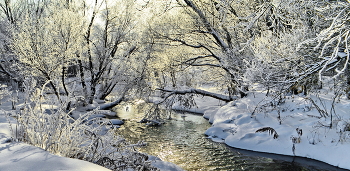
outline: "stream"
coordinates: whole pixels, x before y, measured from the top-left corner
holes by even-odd
[[[210,170],[253,170],[298,171],[343,171],[343,170],[324,163],[309,159],[248,151],[232,148],[222,143],[216,143],[207,138],[204,133],[211,125],[201,115],[188,113],[181,113],[172,111],[172,120],[168,120],[167,123],[160,126],[149,126],[139,122],[143,117],[143,111],[138,109],[132,105],[125,104],[124,106],[118,106],[114,109],[117,113],[117,118],[124,120],[125,124],[117,130],[117,134],[121,135],[132,143],[137,143],[140,139],[147,143],[147,146],[139,148],[139,151],[156,156],[165,161],[174,163],[183,169],[188,171],[201,170],[205,171]]]

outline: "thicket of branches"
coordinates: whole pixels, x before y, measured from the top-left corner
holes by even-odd
[[[156,20],[157,27],[152,27],[152,32],[155,36],[154,55],[159,57],[165,65],[149,66],[155,70],[152,76],[157,78],[159,87],[163,89],[166,97],[171,94],[184,94],[195,88],[209,85],[223,89],[233,101],[237,97],[243,97],[249,92],[250,86],[255,83],[263,84],[266,90],[275,89],[284,92],[298,93],[293,88],[302,87],[304,94],[321,87],[325,77],[332,78],[342,82],[341,87],[344,93],[349,93],[348,44],[348,30],[349,1],[306,1],[288,0],[250,1],[208,0],[204,1],[194,0],[179,0],[167,5],[167,13]],[[164,57],[164,53],[170,54]],[[177,52],[181,48],[181,53]],[[209,94],[194,93],[204,95]]]
[[[5,76],[21,85],[25,78],[32,77],[41,81],[41,86],[44,82],[49,81],[48,87],[59,100],[61,95],[83,96],[86,104],[92,104],[95,99],[104,99],[115,90],[119,90],[119,95],[125,95],[135,85],[140,84],[145,70],[144,63],[148,58],[142,54],[147,53],[148,45],[142,42],[142,28],[136,20],[137,10],[133,1],[76,1],[58,2],[49,0],[14,2],[8,0],[1,4],[3,17],[1,23],[2,47],[2,63],[0,69]]]
[[[47,151],[67,157],[77,158],[92,162],[114,170],[158,170],[151,165],[147,155],[138,152],[135,147],[143,144],[131,144],[116,134],[108,119],[95,118],[98,109],[82,114],[79,118],[71,114],[76,108],[95,103],[96,98],[103,100],[112,93],[119,98],[111,104],[116,104],[125,99],[144,83],[143,76],[147,59],[148,45],[144,43],[141,36],[142,29],[135,20],[138,11],[133,1],[122,0],[118,1],[54,1],[48,0],[30,1],[14,1],[6,0],[0,3],[1,17],[0,25],[1,53],[0,71],[2,75],[1,80],[2,84],[6,83],[11,85],[10,90],[17,93],[17,97],[24,103],[15,116],[17,123],[12,131],[14,141],[22,141],[42,148]],[[14,110],[16,106],[17,100],[13,105]]]
[[[98,110],[94,110],[89,112],[83,113],[78,116],[72,116],[73,110],[67,112],[64,104],[69,101],[60,102],[51,95],[46,95],[43,89],[27,89],[24,95],[25,99],[25,103],[18,109],[16,114],[8,117],[16,117],[17,123],[10,125],[13,133],[12,142],[16,142],[21,141],[41,148],[54,154],[66,157],[79,159],[91,162],[113,170],[159,170],[152,166],[147,154],[139,153],[136,148],[145,145],[141,141],[136,144],[131,144],[124,138],[116,134],[116,131],[109,119],[96,117]]]
[[[344,82],[344,91],[348,92],[348,20],[349,1],[308,1],[286,0],[257,1],[205,0],[181,0],[161,2],[155,1],[140,2],[122,1],[74,1],[58,2],[46,0],[17,2],[7,0],[1,4],[2,19],[1,28],[2,63],[0,65],[0,71],[14,82],[22,83],[25,77],[35,77],[43,82],[50,81],[49,87],[59,100],[61,94],[67,95],[71,94],[84,96],[87,104],[92,103],[95,98],[104,99],[115,90],[125,93],[131,90],[146,95],[147,91],[172,87],[173,91],[185,88],[197,88],[204,85],[216,86],[224,90],[232,100],[238,96],[243,97],[247,94],[252,83],[262,83],[268,90],[277,86],[287,89],[295,85],[307,85],[310,90],[320,85],[324,75],[340,79]],[[73,85],[82,87],[80,92],[71,92]],[[144,15],[143,19],[138,19],[139,15]]]
[[[302,86],[306,93],[321,86],[325,78],[331,78],[340,83],[337,89],[349,94],[350,90],[349,49],[349,12],[350,2],[345,0],[330,1],[318,0],[266,0],[262,1],[250,0],[243,1],[223,0],[181,0],[163,1],[97,0],[91,1],[69,0],[62,2],[52,0],[24,1],[3,0],[0,4],[0,65],[1,81],[9,81],[13,88],[22,89],[43,88],[44,92],[54,94],[58,102],[64,109],[49,117],[55,116],[63,124],[54,126],[58,127],[70,125],[67,111],[71,111],[73,100],[77,97],[82,97],[83,105],[93,104],[95,99],[105,99],[113,93],[121,97],[127,96],[131,98],[138,96],[148,98],[153,92],[164,100],[159,102],[171,106],[170,102],[192,106],[193,94],[208,96],[227,102],[246,97],[253,83],[259,83],[268,90],[273,89],[283,92],[293,91],[291,87]],[[33,129],[24,122],[48,121],[52,119],[28,108],[25,116],[19,116],[26,119],[22,124],[22,129]],[[202,86],[219,88],[223,93],[214,93],[198,89]],[[39,83],[31,87],[23,87],[23,82],[34,78]],[[45,142],[50,135],[33,135],[27,140],[40,138]],[[57,148],[52,142],[42,148]],[[77,131],[78,136],[87,133]],[[30,120],[37,116],[40,120]],[[186,101],[183,97],[189,97]]]

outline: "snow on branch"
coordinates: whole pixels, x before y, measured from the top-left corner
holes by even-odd
[[[124,100],[124,96],[112,102],[104,104],[100,106],[100,110],[106,110],[112,108],[120,103]]]
[[[298,76],[288,80],[287,83],[296,83],[300,81],[317,72],[319,72],[320,75],[324,69],[325,70],[325,68],[329,68],[326,71],[327,71],[336,67],[341,60],[346,57],[346,63],[348,62],[349,58],[349,54],[344,55],[343,53],[338,53],[338,57],[337,58],[331,57],[324,57],[322,61],[316,63],[308,66],[308,67],[305,72],[298,74]]]
[[[300,49],[302,45],[313,43],[317,43],[313,50],[321,49],[318,58],[322,59],[322,61],[315,64],[312,68],[308,69],[306,73],[310,71],[314,72],[317,71],[319,75],[319,80],[322,80],[322,73],[326,72],[332,69],[334,69],[336,73],[334,74],[333,79],[343,74],[347,69],[350,56],[349,55],[349,48],[348,43],[350,31],[349,30],[349,24],[350,14],[348,11],[350,7],[350,3],[334,3],[337,5],[330,6],[329,10],[335,10],[336,16],[330,16],[332,23],[325,29],[320,32],[315,38],[309,39],[299,44],[297,49]],[[337,9],[341,7],[341,10]],[[344,49],[344,52],[341,50]]]
[[[213,55],[207,55],[203,56],[198,56],[194,58],[189,59],[181,63],[186,64],[190,64],[190,65],[194,63],[198,60],[206,58],[213,57],[216,59]]]
[[[220,36],[216,29],[212,26],[210,22],[201,9],[198,8],[192,1],[188,0],[184,0],[184,1],[189,7],[193,9],[194,12],[198,15],[200,19],[203,23],[208,32],[209,32],[220,46],[222,48],[226,50],[229,48],[229,44],[228,46],[225,42]]]
[[[183,95],[193,93],[193,94],[197,94],[210,97],[221,100],[227,102],[233,101],[231,100],[233,99],[228,96],[220,94],[209,92],[204,90],[191,88],[186,90],[171,90],[159,88],[156,89],[165,92],[169,92],[169,94],[162,100],[164,101],[159,102],[159,104],[164,102],[165,101],[170,97],[174,95],[179,95],[177,94]]]
[[[199,48],[203,48],[209,52],[210,54],[211,55],[203,56],[204,57],[212,57],[219,61],[220,63],[221,59],[219,56],[215,55],[215,53],[206,46],[202,44],[194,45],[187,42],[183,40],[175,38],[172,38],[168,36],[162,35],[159,33],[158,33],[160,36],[164,38],[172,41],[181,43],[181,45],[183,45],[193,48],[197,49]]]

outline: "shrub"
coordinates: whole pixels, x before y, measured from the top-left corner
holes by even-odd
[[[143,142],[136,144],[130,144],[123,138],[115,133],[113,126],[109,125],[110,121],[108,119],[91,117],[98,112],[98,109],[82,114],[74,119],[71,115],[74,109],[70,111],[66,111],[64,102],[55,102],[48,97],[44,97],[43,93],[34,93],[30,99],[34,100],[22,107],[15,117],[17,118],[17,122],[13,137],[13,141],[22,141],[41,148],[52,153],[66,157],[82,159],[90,162],[98,164],[113,170],[158,170],[151,166],[147,155],[138,152],[134,147],[143,145]]]

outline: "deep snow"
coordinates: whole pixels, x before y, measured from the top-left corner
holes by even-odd
[[[24,143],[16,142],[11,142],[10,136],[12,137],[8,121],[5,115],[8,114],[3,111],[0,114],[0,160],[1,158],[0,166],[0,170],[5,171],[35,171],[42,170],[40,171],[63,170],[78,171],[82,170],[87,171],[93,171],[100,170],[98,171],[110,170],[92,163],[76,159],[67,158],[56,155],[51,154],[43,149],[29,145]],[[10,117],[7,118],[11,121],[9,122],[15,123],[15,119]]]
[[[318,95],[312,95],[306,96],[289,94],[281,98],[282,103],[278,104],[278,99],[273,100],[273,96],[266,96],[267,91],[261,91],[256,86],[255,91],[251,91],[248,97],[231,102],[221,107],[210,104],[207,100],[205,105],[198,103],[199,108],[204,108],[204,115],[213,125],[205,132],[213,141],[223,142],[232,147],[254,151],[272,153],[293,156],[305,157],[321,161],[341,168],[350,169],[349,155],[350,153],[350,117],[349,113],[350,105],[350,101],[343,96],[334,100],[334,112],[332,109],[333,98],[335,95],[328,90],[319,90]],[[321,114],[328,114],[328,117],[321,117]],[[276,132],[278,137],[273,138]],[[332,122],[332,127],[329,126]],[[263,129],[260,131],[256,130]]]
[[[15,116],[16,110],[11,110],[11,102],[5,99],[0,99],[0,162],[0,170],[3,171],[45,171],[58,170],[81,171],[81,170],[88,171],[99,171],[110,170],[103,167],[86,161],[64,157],[52,154],[40,148],[21,142],[12,142],[10,138],[15,135],[11,133],[16,131],[16,119],[9,115]],[[160,160],[159,158],[153,156],[149,156],[149,160],[153,166],[157,167],[162,171],[182,171],[182,169],[176,165],[172,163]],[[115,113],[108,110],[99,110],[97,114],[91,115],[91,119],[95,117],[103,117],[116,115]],[[116,127],[119,125],[123,124],[123,121],[115,119],[110,119],[111,123]],[[87,110],[81,109],[74,111],[72,115],[78,115]],[[18,103],[16,108],[20,108],[24,104]],[[12,126],[10,129],[10,122]]]
[[[205,133],[214,141],[223,142],[232,147],[262,152],[304,157],[318,160],[341,168],[350,169],[349,157],[350,149],[350,117],[349,113],[350,105],[350,101],[343,95],[333,101],[334,93],[328,89],[319,90],[319,92],[309,96],[295,95],[282,95],[280,102],[272,96],[266,96],[267,92],[262,90],[258,85],[251,91],[247,97],[225,104],[217,100],[203,97],[196,97],[197,104],[198,108],[192,108],[191,111],[201,113],[213,124]],[[39,148],[22,143],[10,142],[11,133],[8,121],[5,116],[10,112],[15,112],[10,110],[11,102],[1,103],[0,122],[0,157],[2,160],[0,163],[0,168],[10,170],[109,170],[88,162],[75,159],[66,158],[51,154]],[[182,170],[171,163],[154,159],[152,164],[158,167],[162,170]],[[115,114],[105,110],[101,110],[99,114],[109,115]],[[16,120],[9,117],[12,123]],[[334,110],[332,110],[332,104],[334,101]],[[175,106],[176,109],[182,109],[181,107]],[[321,116],[328,114],[325,118]],[[274,138],[275,133],[279,135]],[[260,129],[265,131],[256,131]]]

